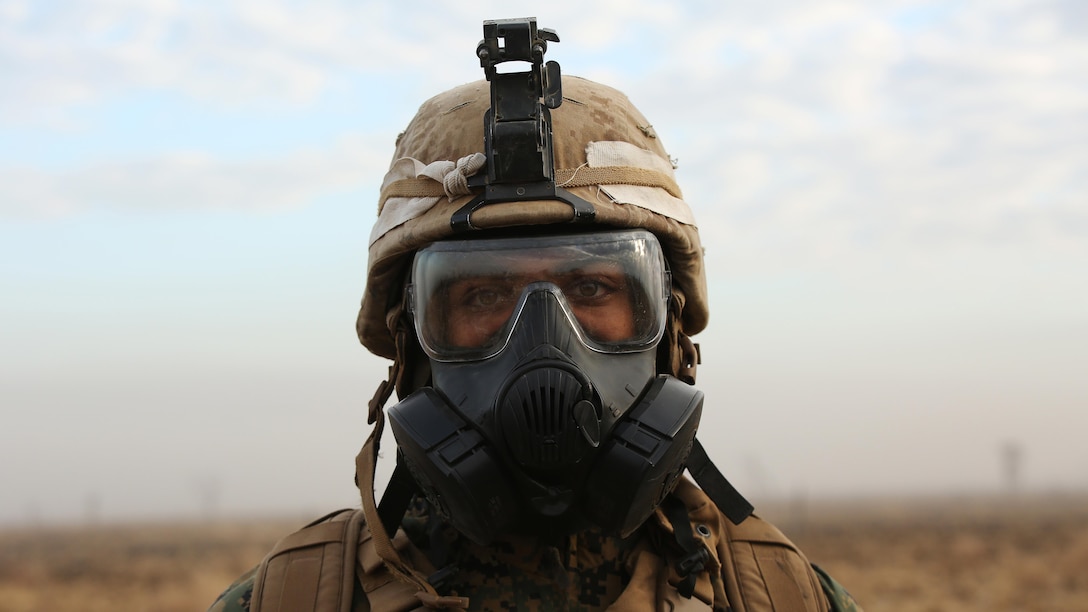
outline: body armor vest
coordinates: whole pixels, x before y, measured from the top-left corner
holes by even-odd
[[[794,544],[772,525],[753,515],[737,526],[724,517],[708,497],[691,482],[683,478],[669,499],[677,502],[671,511],[667,502],[648,519],[646,527],[664,538],[644,538],[627,556],[628,581],[608,610],[650,611],[669,609],[677,611],[728,610],[735,612],[806,612],[832,609],[815,570]],[[487,601],[451,596],[435,598],[396,578],[376,553],[361,510],[344,510],[328,515],[280,541],[257,568],[249,612],[280,612],[310,610],[315,612],[396,611],[436,609],[487,609]],[[403,530],[392,541],[404,560],[427,574],[434,571],[427,558],[410,543]],[[685,546],[683,534],[690,534],[692,539]],[[654,545],[655,540],[667,542],[671,545]]]

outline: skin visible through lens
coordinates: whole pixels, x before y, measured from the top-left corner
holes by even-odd
[[[501,330],[511,316],[524,288],[532,282],[545,281],[553,284],[560,289],[582,329],[592,339],[602,342],[616,342],[630,339],[635,333],[635,319],[627,277],[619,266],[605,261],[575,268],[566,268],[559,271],[549,265],[499,274],[462,277],[455,280],[447,287],[446,304],[448,308],[446,341],[450,347],[473,348],[482,346]]]

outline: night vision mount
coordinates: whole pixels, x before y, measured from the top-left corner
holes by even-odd
[[[484,115],[485,151],[487,160],[486,173],[482,171],[468,179],[469,187],[482,188],[481,193],[453,214],[450,221],[453,230],[459,232],[475,229],[470,220],[472,213],[482,207],[492,203],[538,200],[558,200],[569,204],[574,210],[573,222],[588,222],[594,219],[596,212],[592,204],[555,184],[550,110],[559,107],[562,102],[560,66],[556,61],[543,62],[548,42],[560,42],[554,30],[537,27],[536,18],[526,18],[483,21],[484,38],[479,44],[476,52],[490,85],[491,107]],[[498,72],[497,65],[510,61],[531,62],[531,69],[524,72]]]

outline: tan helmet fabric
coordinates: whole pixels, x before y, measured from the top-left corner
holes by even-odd
[[[669,157],[651,125],[620,91],[581,78],[564,76],[563,105],[552,111],[556,183],[596,206],[595,226],[648,229],[660,239],[671,269],[683,333],[690,336],[702,330],[708,321],[707,296],[702,247],[693,217],[674,180]],[[428,244],[453,236],[449,217],[473,197],[463,179],[478,169],[484,146],[483,117],[490,104],[489,83],[480,81],[454,88],[425,102],[398,141],[390,170],[383,185],[378,218],[370,238],[367,284],[356,326],[361,341],[372,353],[393,359],[396,355],[394,329],[401,314],[405,277],[414,252]],[[484,229],[548,224],[541,232],[561,232],[574,215],[571,206],[556,200],[490,204],[473,213],[472,225]]]

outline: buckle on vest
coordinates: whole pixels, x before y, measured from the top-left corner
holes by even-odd
[[[703,571],[706,564],[709,559],[709,554],[704,547],[700,547],[687,556],[680,559],[674,568],[683,580],[676,587],[679,594],[685,598],[689,599],[693,596],[698,575]]]
[[[681,577],[687,578],[702,572],[706,564],[709,560],[709,554],[705,548],[701,547],[677,562],[676,569],[678,573]]]
[[[459,568],[455,563],[444,567],[438,570],[427,578],[428,583],[432,585],[436,591],[444,591],[451,581],[459,573]]]

